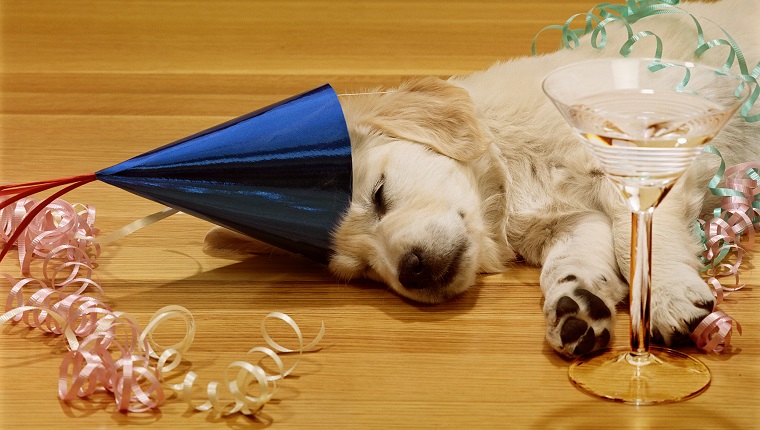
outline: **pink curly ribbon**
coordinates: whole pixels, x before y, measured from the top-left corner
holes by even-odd
[[[39,213],[31,219],[27,227],[12,245],[17,245],[20,265],[25,276],[29,276],[31,259],[35,256],[51,259],[65,256],[72,260],[92,264],[99,254],[100,246],[92,241],[99,232],[94,226],[95,210],[92,206],[72,205],[58,198],[40,209]],[[0,243],[5,244],[9,243],[13,234],[18,228],[25,217],[37,206],[38,202],[34,198],[26,197],[0,210]],[[0,202],[6,199],[0,198]]]
[[[95,226],[95,208],[84,205],[72,205],[62,199],[50,197],[42,202],[37,201],[30,195],[41,190],[74,183],[62,191],[87,183],[91,177],[75,178],[26,184],[7,185],[0,187],[0,240],[6,252],[12,246],[17,246],[20,268],[26,278],[18,281],[9,275],[2,275],[13,285],[5,303],[5,312],[0,318],[0,324],[10,321],[41,329],[46,332],[65,336],[70,351],[64,356],[59,379],[59,395],[62,400],[69,401],[77,397],[85,397],[97,391],[107,391],[113,394],[119,410],[137,412],[157,407],[164,401],[163,390],[155,369],[150,367],[147,349],[140,346],[139,327],[130,317],[112,311],[102,300],[103,291],[99,284],[92,280],[93,266],[100,253],[100,246],[93,241],[100,231]],[[42,280],[31,277],[31,263],[35,257],[43,259]]]
[[[120,411],[141,412],[155,408],[162,404],[165,398],[163,388],[155,368],[151,366],[149,358],[144,352],[145,348],[138,342],[140,331],[136,323],[128,317],[110,312],[99,321],[99,330],[85,337],[76,349],[70,350],[64,357],[60,367],[59,384],[59,397],[65,401],[86,397],[98,391],[106,391],[111,393]]]
[[[756,238],[756,233],[760,228],[760,162],[751,162],[739,164],[726,169],[723,159],[718,150],[708,145],[704,151],[719,156],[721,160],[719,170],[710,182],[709,186],[712,193],[722,197],[720,206],[713,211],[713,218],[708,221],[699,220],[704,247],[701,257],[705,265],[703,269],[708,277],[706,281],[711,287],[716,300],[716,308],[730,293],[743,288],[739,283],[739,268],[742,261],[744,250],[751,250]],[[723,312],[716,309],[691,333],[691,337],[699,349],[719,353],[729,349],[733,324],[736,323],[737,330],[741,335],[741,327],[738,322]],[[734,283],[732,287],[723,286],[718,278],[733,277]],[[734,250],[735,260],[733,264],[725,263],[725,258]],[[718,186],[721,181],[725,183],[723,188]]]
[[[59,380],[59,397],[65,401],[87,396],[97,391],[107,391],[112,393],[120,411],[140,412],[156,407],[164,401],[163,390],[155,369],[149,365],[150,358],[139,345],[139,326],[130,318],[114,311],[102,301],[103,291],[99,284],[91,279],[94,264],[100,252],[100,246],[93,241],[99,232],[94,226],[95,210],[92,206],[72,205],[61,199],[47,199],[41,203],[23,193],[39,189],[39,183],[32,186],[5,186],[2,191],[17,193],[16,198],[2,198],[0,217],[0,243],[17,246],[22,273],[28,277],[18,281],[9,275],[3,275],[12,286],[5,304],[5,312],[0,318],[0,324],[10,321],[66,337],[69,351],[63,358]],[[31,277],[31,263],[35,257],[43,259],[42,280]],[[44,186],[60,184],[56,182]]]
[[[14,245],[18,247],[20,267],[26,278],[18,280],[7,274],[2,275],[12,286],[5,303],[5,313],[0,316],[0,325],[8,322],[19,323],[67,338],[68,350],[60,366],[58,390],[60,399],[68,401],[89,396],[96,392],[109,392],[121,412],[142,412],[157,408],[165,401],[164,375],[177,367],[196,336],[194,319],[188,310],[179,306],[167,306],[157,311],[143,330],[128,314],[113,311],[103,300],[104,293],[100,285],[91,279],[94,264],[100,253],[100,246],[93,241],[100,231],[94,227],[95,209],[89,206],[70,204],[58,198],[48,198],[40,204],[28,195],[31,191],[62,185],[59,180],[0,187],[0,245],[4,244],[4,253]],[[182,384],[168,385],[195,410],[215,410],[223,414],[254,414],[273,398],[276,380],[286,377],[297,366],[298,359],[287,371],[277,353],[298,353],[313,350],[324,334],[324,323],[317,337],[305,346],[299,326],[286,314],[272,312],[262,320],[261,329],[264,339],[270,347],[253,347],[248,354],[262,354],[275,362],[279,373],[270,376],[258,365],[243,361],[232,362],[227,369],[238,369],[238,377],[225,383],[233,398],[232,403],[223,403],[217,390],[218,382],[209,383],[203,405],[195,406],[193,402],[193,385],[197,375],[192,371],[187,373]],[[267,319],[279,319],[295,330],[299,343],[298,349],[289,349],[277,344],[266,331]],[[173,319],[183,319],[186,331],[180,341],[170,346],[159,345],[152,336],[163,323]],[[31,263],[35,257],[44,259],[41,279],[30,277]],[[254,379],[258,382],[258,396],[252,396],[246,392]],[[126,234],[135,230],[135,226],[129,225]],[[125,234],[123,229],[117,232],[120,238]],[[169,216],[162,212],[160,218]]]
[[[37,220],[38,215],[52,203],[61,196],[72,190],[98,179],[93,174],[89,174],[74,177],[28,183],[0,185],[0,209],[4,214],[9,207],[14,207],[14,215],[20,214],[16,222],[3,222],[2,231],[7,233],[7,238],[3,239],[4,245],[0,253],[0,262],[12,247],[18,245],[18,241],[27,229],[29,225]],[[36,193],[57,187],[64,187],[38,203],[34,203],[33,207],[27,212],[25,207],[19,207],[18,203]],[[18,248],[22,252],[27,252],[27,246],[22,246]],[[69,224],[64,222],[64,226]]]
[[[733,325],[735,322],[737,330],[741,335],[742,329],[740,324],[722,311],[715,311],[706,317],[695,329],[692,335],[697,347],[703,350],[713,352],[719,353],[730,346],[730,342]]]

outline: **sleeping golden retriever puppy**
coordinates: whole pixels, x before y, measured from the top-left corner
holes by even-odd
[[[537,57],[519,58],[471,75],[413,80],[391,90],[341,98],[352,142],[354,171],[352,203],[334,236],[334,253],[328,266],[340,279],[366,277],[385,283],[401,295],[420,302],[435,303],[450,299],[473,285],[479,272],[501,272],[518,256],[542,268],[540,283],[544,295],[548,342],[559,353],[569,358],[609,343],[617,303],[626,299],[629,264],[630,213],[595,161],[540,89],[544,75],[568,63],[606,56],[619,56],[618,49],[628,37],[622,27],[609,26],[608,49],[594,50],[586,39],[579,48]],[[655,339],[668,344],[684,339],[713,308],[714,296],[698,272],[700,248],[692,228],[703,209],[717,206],[707,191],[707,183],[719,164],[715,156],[704,155],[687,171],[655,213],[653,253],[657,256],[653,269],[652,330]],[[727,30],[743,49],[749,65],[760,61],[760,27],[753,20],[735,18],[757,15],[758,1],[735,0],[718,3],[681,5],[697,17],[706,17]],[[665,58],[703,62],[720,68],[728,53],[716,48],[695,59],[696,37],[694,22],[686,15],[660,15],[642,20],[633,28],[650,30],[663,37]],[[713,142],[729,163],[758,160],[760,152],[760,123],[750,123],[736,115]],[[206,241],[209,249],[230,248],[230,234],[216,228]],[[641,41],[631,55],[652,55],[654,42]]]

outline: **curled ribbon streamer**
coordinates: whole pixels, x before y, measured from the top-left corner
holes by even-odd
[[[101,245],[115,241],[166,218],[173,215],[181,213],[180,211],[172,208],[166,208],[153,214],[148,215],[135,221],[112,232],[107,235],[96,240],[96,244]]]
[[[723,302],[724,298],[728,296],[732,292],[742,289],[745,285],[738,285],[738,273],[735,274],[736,283],[734,287],[726,287],[721,284],[719,280],[715,277],[709,277],[706,281],[712,288],[716,301],[715,306],[719,305]]]
[[[152,363],[147,353],[147,342],[136,322],[127,313],[109,312],[95,324],[96,329],[92,331],[81,340],[79,346],[66,354],[60,367],[59,382],[59,395],[62,400],[69,401],[79,397],[85,397],[96,391],[111,392],[120,411],[141,412],[156,408],[164,402],[165,397],[160,374]],[[170,313],[176,310],[161,309],[161,314]],[[150,321],[154,327],[161,322]],[[189,313],[186,309],[182,308],[182,312]]]
[[[709,187],[712,194],[722,197],[721,206],[713,210],[713,218],[706,222],[700,221],[701,230],[700,235],[703,242],[702,260],[706,270],[711,269],[719,264],[731,248],[739,250],[738,262],[728,274],[732,274],[737,270],[741,260],[741,249],[751,250],[754,244],[757,230],[760,230],[760,173],[760,162],[752,162],[736,165],[725,171],[725,163],[719,151],[711,146],[706,146],[704,152],[716,155],[720,158],[720,167],[710,182]],[[722,181],[726,181],[724,187],[719,186]],[[742,239],[746,236],[747,240],[742,244]],[[745,174],[747,178],[737,177]]]
[[[8,237],[3,239],[4,245],[0,251],[0,262],[14,245],[18,245],[22,269],[24,271],[24,258],[27,251],[25,234],[28,230],[29,225],[39,221],[38,215],[51,207],[55,207],[55,202],[63,195],[79,187],[96,180],[96,176],[92,174],[32,183],[0,185],[0,212],[6,212],[11,207],[14,216],[10,225],[4,220],[1,231],[8,231]],[[19,206],[17,202],[25,202],[27,198],[36,193],[58,187],[64,187],[33,206],[27,213],[24,205]],[[53,223],[60,227],[60,223]]]
[[[739,69],[739,75],[743,81],[742,85],[749,85],[753,87],[749,97],[742,107],[740,112],[747,122],[760,122],[760,113],[750,114],[760,95],[760,86],[757,81],[760,76],[760,62],[750,71],[747,61],[741,49],[731,35],[718,25],[706,18],[699,18],[711,23],[721,31],[725,37],[706,41],[703,28],[698,18],[677,6],[680,0],[627,0],[625,5],[602,3],[596,5],[586,13],[574,15],[562,25],[550,25],[539,31],[533,40],[531,47],[532,55],[536,55],[536,43],[538,36],[546,30],[559,29],[561,33],[561,46],[566,49],[573,49],[580,46],[580,37],[590,34],[590,45],[596,49],[603,49],[607,43],[607,33],[606,26],[612,23],[622,24],[626,29],[628,38],[618,52],[626,58],[631,52],[633,45],[643,39],[651,36],[655,38],[657,45],[653,56],[659,63],[662,58],[663,40],[656,34],[647,30],[634,33],[630,25],[648,17],[665,14],[684,14],[690,17],[694,23],[697,35],[694,54],[698,57],[716,46],[727,46],[729,51],[722,70],[727,71],[736,63]],[[570,29],[571,24],[578,18],[585,15],[585,26],[581,29]],[[686,86],[688,78],[681,85]]]
[[[710,145],[703,151],[720,157],[720,167],[708,185],[712,194],[722,198],[720,206],[713,211],[713,218],[708,221],[699,220],[699,235],[704,247],[700,257],[704,266],[702,270],[709,276],[706,281],[711,288],[716,299],[716,306],[722,302],[725,296],[742,288],[739,282],[739,268],[741,264],[744,250],[750,250],[755,242],[756,231],[760,229],[760,162],[743,163],[726,169],[724,160],[719,151]],[[741,335],[741,325],[722,311],[715,310],[692,332],[691,337],[699,348],[709,352],[722,352],[730,346],[731,333],[735,321],[737,329]],[[734,287],[723,286],[718,277],[734,277]],[[725,259],[733,249],[736,258],[733,264],[724,263]],[[724,181],[724,187],[719,186]]]
[[[20,265],[24,276],[30,276],[32,256],[46,257],[45,268],[50,259],[64,259],[81,262],[92,265],[100,252],[100,246],[92,241],[100,231],[94,227],[95,209],[89,206],[72,205],[61,199],[55,199],[43,207],[39,207],[39,203],[31,197],[25,197],[0,209],[0,244],[8,244],[17,236],[12,245],[17,245]],[[24,219],[35,209],[39,211],[29,222],[23,232],[17,232]],[[0,203],[6,203],[8,199],[0,194]],[[74,267],[70,276],[75,276],[79,267]],[[82,206],[81,210],[77,211],[77,206]]]
[[[0,243],[5,251],[15,244],[19,252],[19,263],[26,278],[19,281],[8,275],[4,275],[12,286],[5,305],[5,313],[0,319],[0,324],[8,321],[22,322],[31,328],[38,327],[46,332],[65,335],[69,349],[76,349],[79,344],[78,337],[85,336],[94,330],[97,315],[110,312],[109,308],[98,299],[93,299],[83,293],[95,290],[102,296],[102,287],[91,279],[92,267],[101,249],[91,240],[100,232],[94,227],[95,208],[84,205],[72,205],[61,199],[51,197],[40,203],[28,195],[41,188],[60,186],[60,182],[47,181],[34,184],[0,186]],[[44,257],[42,270],[44,281],[30,277],[32,258]],[[89,179],[78,177],[62,180],[65,184],[74,181],[76,185]],[[24,293],[33,285],[38,286],[28,299],[24,299]],[[63,262],[50,271],[52,261]],[[13,193],[18,193],[13,197],[6,197]]]
[[[324,323],[321,324],[320,330],[316,337],[308,344],[304,346],[301,332],[294,320],[286,314],[279,312],[272,312],[262,319],[261,326],[261,332],[264,339],[272,348],[279,352],[286,353],[298,353],[299,357],[290,369],[284,372],[278,377],[272,377],[272,379],[280,379],[290,374],[297,364],[301,354],[305,352],[313,350],[320,341],[324,335],[325,331]],[[298,349],[292,349],[286,348],[280,345],[271,338],[266,328],[266,321],[271,318],[282,320],[290,326],[296,334],[298,339],[299,345]]]
[[[70,401],[78,397],[85,397],[96,391],[106,391],[111,392],[120,411],[140,412],[155,408],[164,401],[164,392],[159,378],[146,357],[133,354],[137,346],[136,341],[139,330],[131,320],[116,316],[109,321],[109,329],[93,333],[82,340],[80,347],[67,353],[60,367],[59,386],[59,397],[65,401]],[[118,339],[111,330],[118,325],[126,325],[127,329],[122,331],[126,334],[126,340]],[[82,389],[86,382],[87,389]],[[114,359],[114,352],[118,358]]]
[[[171,371],[181,363],[182,354],[186,352],[190,347],[194,339],[196,331],[196,327],[194,319],[192,315],[186,308],[175,305],[169,305],[159,310],[153,315],[140,336],[139,341],[139,346],[146,348],[145,352],[151,357],[159,360],[157,366],[159,378],[165,372]],[[153,340],[153,335],[157,328],[163,323],[172,319],[181,319],[185,324],[185,333],[182,340],[175,344],[167,347],[163,347]],[[168,365],[166,364],[170,358],[174,358]],[[161,351],[161,356],[155,351]]]
[[[68,183],[88,180],[77,178],[0,187],[0,244],[5,244],[2,257],[13,244],[19,249],[19,263],[25,276],[29,276],[33,257],[44,257],[42,272],[44,280],[28,277],[19,281],[7,274],[2,275],[12,286],[5,304],[5,313],[0,316],[0,325],[9,322],[22,322],[31,328],[39,328],[47,332],[65,336],[69,348],[60,365],[58,393],[61,400],[68,401],[85,397],[100,391],[111,392],[120,411],[141,412],[156,408],[164,402],[164,373],[176,368],[192,343],[196,329],[192,314],[182,306],[167,306],[158,310],[150,319],[144,330],[126,313],[113,311],[100,299],[105,295],[100,285],[91,279],[94,264],[100,252],[100,246],[92,240],[100,232],[94,227],[95,209],[89,206],[71,205],[63,200],[51,197],[39,204],[27,194]],[[272,399],[277,380],[285,377],[293,371],[299,361],[285,371],[281,358],[269,347],[253,347],[248,353],[260,353],[272,359],[278,367],[278,374],[269,375],[259,366],[241,360],[231,363],[227,371],[238,369],[236,377],[226,379],[226,386],[234,399],[233,403],[223,404],[217,392],[218,382],[208,383],[207,401],[199,406],[192,406],[192,387],[197,375],[189,371],[182,384],[168,386],[184,395],[185,401],[197,410],[216,410],[226,414],[237,413],[254,414]],[[324,334],[324,323],[316,338],[304,347],[301,330],[287,314],[272,312],[263,319],[261,329],[266,342],[277,351],[286,353],[311,351]],[[298,349],[288,349],[275,342],[266,330],[265,321],[271,318],[283,320],[295,331],[299,341]],[[163,322],[180,318],[186,326],[182,340],[170,346],[163,346],[154,341],[154,334]],[[171,208],[137,221],[109,235],[105,242],[116,239],[178,212]],[[259,385],[258,396],[249,395],[246,390],[254,380]],[[23,293],[36,286],[27,300]],[[96,293],[101,298],[93,298],[85,293]],[[63,262],[50,269],[52,261]],[[11,199],[3,196],[16,193]]]
[[[74,349],[79,345],[76,337],[86,335],[95,329],[95,315],[108,307],[98,300],[80,294],[67,294],[55,289],[48,288],[45,283],[39,280],[28,278],[17,281],[8,275],[4,275],[13,285],[6,301],[5,312],[0,318],[0,324],[10,321],[17,322],[22,322],[31,328],[39,328],[49,333],[65,335],[70,348]],[[32,283],[36,283],[39,288],[32,294],[28,300],[24,300],[23,289]]]
[[[29,196],[35,192],[74,182],[66,190],[82,185],[88,178],[77,177],[68,179],[27,184],[0,186],[0,244],[4,244],[3,255],[13,244],[18,248],[20,268],[25,276],[30,276],[32,260],[36,257],[44,257],[42,269],[44,280],[30,277],[17,281],[9,275],[3,275],[12,286],[5,305],[5,312],[0,318],[0,325],[6,322],[23,323],[31,328],[38,328],[46,332],[65,336],[69,350],[62,361],[59,379],[59,396],[65,401],[87,396],[97,391],[109,391],[113,394],[119,410],[139,412],[158,407],[164,399],[162,386],[155,370],[149,366],[149,357],[139,355],[139,330],[134,320],[125,314],[114,312],[102,302],[103,291],[99,284],[92,280],[93,266],[100,252],[100,245],[92,241],[99,232],[94,226],[95,209],[90,206],[69,204],[55,195],[39,203]],[[26,290],[36,287],[26,300]],[[118,359],[112,359],[113,350],[117,350]],[[93,292],[100,298],[87,296]]]
[[[248,354],[261,353],[271,358],[275,363],[278,370],[276,374],[270,375],[260,366],[246,361],[235,361],[228,365],[225,377],[224,385],[232,397],[232,402],[223,402],[220,398],[218,381],[208,382],[206,390],[205,401],[199,405],[194,402],[193,387],[198,376],[195,372],[189,371],[181,384],[171,386],[193,410],[206,411],[213,410],[224,415],[239,413],[246,415],[254,414],[273,398],[277,380],[284,378],[292,372],[298,363],[301,353],[313,350],[324,335],[325,329],[323,322],[317,336],[308,344],[304,345],[303,335],[299,327],[292,318],[286,314],[278,312],[271,312],[263,318],[261,326],[262,337],[271,348],[257,346],[248,351]],[[295,333],[298,339],[298,348],[290,349],[282,346],[272,339],[266,328],[267,319],[279,319],[288,324]],[[299,353],[296,363],[286,370],[282,361],[273,350],[283,353]],[[255,395],[248,395],[248,388],[254,381],[259,390]],[[230,373],[237,370],[236,376],[230,379]]]
[[[731,338],[733,324],[736,323],[737,330],[741,335],[742,329],[740,324],[722,311],[716,311],[707,316],[695,329],[691,336],[697,347],[703,350],[720,353],[725,349],[729,347]]]
[[[60,287],[71,283],[79,273],[80,269],[85,269],[84,279],[90,280],[90,284],[97,285],[90,279],[93,273],[92,267],[99,255],[99,251],[92,255],[88,254],[85,250],[67,245],[60,245],[49,252],[45,257],[43,262],[42,271],[43,279],[49,281],[52,286]],[[62,259],[69,260],[59,265],[50,273],[48,270],[52,261]],[[59,274],[69,269],[67,277],[62,281],[58,281]],[[60,254],[64,252],[67,254],[64,258]]]

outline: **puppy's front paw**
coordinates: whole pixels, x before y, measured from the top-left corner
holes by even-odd
[[[559,281],[556,287],[562,293],[557,295],[556,300],[547,300],[544,307],[544,311],[547,323],[547,339],[554,349],[561,355],[567,358],[573,358],[605,346],[609,343],[614,323],[614,306],[607,303],[591,290],[596,288],[591,288],[574,275],[569,275]],[[601,276],[600,281],[606,283],[607,279]]]
[[[678,346],[691,343],[690,335],[696,327],[706,316],[712,312],[715,304],[714,297],[709,287],[694,270],[685,269],[684,271],[674,271],[662,276],[655,276],[652,294],[652,310],[651,325],[652,341],[660,344]],[[681,276],[674,276],[670,273],[679,273]]]

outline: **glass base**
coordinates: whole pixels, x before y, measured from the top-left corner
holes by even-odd
[[[568,371],[569,380],[582,391],[593,396],[609,400],[638,405],[646,405],[677,402],[693,398],[707,389],[711,379],[709,369],[700,361],[680,352],[665,348],[651,347],[649,353],[637,356],[632,353],[629,348],[609,348],[596,351],[580,357],[573,362]]]

